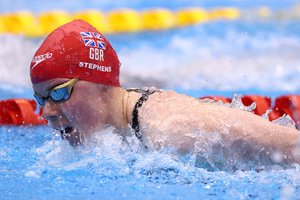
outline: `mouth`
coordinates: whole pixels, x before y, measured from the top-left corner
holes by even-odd
[[[66,127],[65,129],[61,130],[60,131],[60,132],[62,139],[66,139],[66,140],[70,139],[71,135],[71,134],[74,130],[74,128],[72,127]]]
[[[63,140],[67,140],[72,146],[77,146],[83,143],[83,138],[78,130],[73,127],[67,127],[62,130],[59,130],[62,138]]]

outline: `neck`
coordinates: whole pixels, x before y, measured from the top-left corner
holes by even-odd
[[[133,125],[132,124],[132,114],[135,106],[138,100],[141,96],[141,94],[139,93],[133,92],[129,92],[125,90],[123,90],[123,103],[124,117],[126,118],[127,124]]]
[[[112,101],[111,109],[112,113],[111,114],[112,118],[111,119],[113,123],[114,126],[119,129],[126,129],[128,128],[128,124],[132,125],[132,113],[136,103],[141,96],[141,94],[134,92],[129,92],[124,89],[119,88],[115,88],[113,92],[114,93],[112,97],[113,97],[114,101]]]

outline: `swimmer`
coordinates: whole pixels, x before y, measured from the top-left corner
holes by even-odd
[[[142,89],[123,89],[120,85],[119,77],[120,63],[116,53],[107,39],[98,31],[85,21],[75,20],[56,29],[47,37],[33,57],[30,68],[30,74],[35,97],[38,103],[42,108],[44,117],[52,128],[60,132],[63,139],[67,140],[70,144],[75,146],[87,142],[94,133],[108,126],[114,126],[117,134],[125,137],[133,131],[144,147],[149,150],[157,150],[165,148],[172,148],[181,155],[191,152],[202,154],[210,150],[216,151],[221,150],[224,156],[229,158],[237,153],[245,159],[266,159],[276,163],[300,163],[300,156],[297,145],[299,138],[299,133],[295,128],[287,127],[272,123],[265,119],[252,113],[229,107],[206,103],[195,98],[169,91],[159,90],[154,88]],[[280,159],[273,159],[274,154],[279,155]]]

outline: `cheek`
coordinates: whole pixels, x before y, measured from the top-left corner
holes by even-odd
[[[106,109],[101,105],[95,105],[90,103],[85,100],[76,98],[73,98],[69,100],[71,101],[66,102],[62,109],[63,109],[64,112],[66,117],[72,122],[74,122],[80,124],[91,125],[95,125],[92,123],[107,123],[106,117],[107,115],[107,109]]]
[[[84,117],[85,119],[85,115],[89,112],[87,112],[85,104],[81,99],[77,98],[73,98],[72,99],[73,95],[70,99],[62,104],[61,103],[61,108],[64,113],[65,116],[72,122],[81,122]]]
[[[84,89],[80,89],[82,90],[74,90],[72,95],[69,100],[63,103],[62,108],[63,111],[66,117],[74,124],[87,127],[90,126],[92,127],[96,125],[99,126],[109,123],[109,111],[106,106],[102,103],[102,101],[98,96],[96,100],[92,95],[91,91]]]

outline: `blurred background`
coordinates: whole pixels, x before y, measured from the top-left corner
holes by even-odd
[[[112,2],[108,0],[81,0],[73,1],[69,0],[53,1],[0,0],[0,99],[20,97],[32,98],[31,84],[29,78],[29,65],[33,55],[47,34],[57,27],[76,18],[85,19],[99,29],[111,42],[118,54],[121,62],[121,82],[124,87],[137,87],[154,86],[165,89],[169,89],[197,97],[208,95],[221,95],[231,97],[233,93],[246,94],[260,94],[274,97],[284,94],[298,94],[300,90],[300,83],[299,79],[300,71],[300,2],[295,0],[268,0],[264,1],[252,0],[217,0],[213,1],[205,0],[173,1],[151,0],[121,0]]]
[[[110,129],[104,131],[91,148],[74,149],[57,138],[47,126],[23,126],[27,124],[39,125],[45,123],[38,117],[35,100],[27,101],[22,98],[34,99],[29,76],[29,65],[36,50],[48,34],[57,27],[74,19],[79,18],[86,20],[102,32],[110,41],[119,56],[121,63],[121,82],[124,87],[141,87],[154,86],[175,91],[197,97],[210,95],[215,96],[232,97],[234,93],[245,95],[264,95],[280,101],[273,107],[279,117],[286,113],[293,117],[300,129],[300,90],[300,4],[299,0],[157,0],[13,0],[0,0],[0,124],[22,125],[21,127],[7,126],[0,126],[0,182],[6,184],[0,184],[0,199],[88,199],[177,199],[299,199],[300,193],[299,165],[286,169],[275,165],[273,170],[265,170],[264,163],[258,163],[241,159],[228,160],[221,153],[206,157],[210,160],[219,160],[215,165],[233,168],[233,164],[251,169],[256,169],[255,165],[259,165],[258,171],[253,170],[230,173],[222,171],[209,172],[204,169],[195,167],[195,156],[191,155],[181,160],[165,151],[141,152],[133,138],[125,142]],[[271,100],[264,98],[257,107],[256,114],[262,115],[270,108]],[[275,123],[290,125],[290,119],[285,117]],[[295,93],[295,98],[286,97],[279,100],[278,96]],[[220,151],[212,147],[207,154]],[[274,156],[278,161],[281,157],[278,152]],[[2,100],[17,97],[23,99]]]

